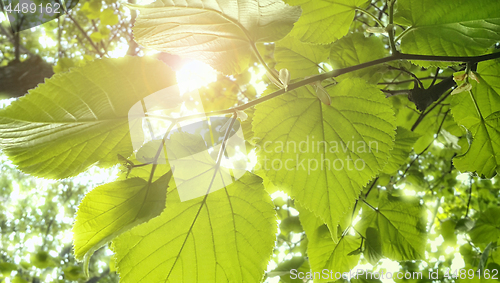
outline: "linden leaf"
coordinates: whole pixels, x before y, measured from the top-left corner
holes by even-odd
[[[239,73],[250,61],[255,43],[277,41],[284,37],[291,29],[301,13],[299,8],[288,6],[280,0],[239,0],[224,4],[215,1],[205,0],[200,1],[190,0],[186,1],[176,0],[159,0],[147,6],[132,6],[140,11],[133,29],[136,41],[142,46],[186,57],[202,60],[216,69],[228,74]]]
[[[360,79],[349,78],[327,89],[332,101],[330,106],[321,102],[310,85],[297,90],[290,91],[257,106],[253,120],[254,137],[258,162],[255,170],[288,193],[305,207],[311,210],[327,224],[335,238],[337,225],[353,205],[364,185],[377,174],[387,161],[395,135],[395,125],[394,112],[383,94],[375,87]]]
[[[18,168],[27,173],[37,176],[58,179],[77,175],[97,162],[104,168],[119,163],[117,155],[127,157],[131,155],[133,150],[129,130],[128,112],[134,104],[150,94],[176,84],[176,74],[166,65],[159,61],[145,57],[125,57],[116,59],[105,59],[89,62],[85,66],[72,68],[69,72],[55,75],[6,108],[0,111],[0,146]]]

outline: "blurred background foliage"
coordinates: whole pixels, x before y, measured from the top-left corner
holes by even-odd
[[[113,172],[94,168],[90,171],[72,179],[56,181],[35,178],[16,170],[2,153],[0,157],[0,229],[1,233],[0,246],[0,282],[13,282],[17,283],[30,282],[118,282],[118,277],[109,264],[112,252],[106,248],[100,249],[92,259],[90,265],[90,279],[84,276],[81,263],[76,262],[72,253],[72,237],[71,230],[77,206],[85,194],[93,187],[100,183],[104,182],[112,176]]]

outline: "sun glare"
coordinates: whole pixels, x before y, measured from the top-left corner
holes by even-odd
[[[202,62],[198,61],[191,61],[187,63],[178,71],[176,73],[177,80],[181,94],[198,89],[199,88],[207,85],[212,82],[216,81],[217,77],[216,71],[208,65]]]
[[[44,48],[48,48],[53,47],[57,45],[57,42],[55,41],[45,34],[45,31],[43,31],[43,35],[39,37],[39,41],[40,45]]]

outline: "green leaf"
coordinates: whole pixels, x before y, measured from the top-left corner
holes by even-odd
[[[98,161],[100,166],[106,167],[118,163],[117,154],[127,157],[131,155],[133,150],[129,133],[128,112],[132,106],[146,96],[176,83],[175,73],[162,62],[152,59],[136,57],[126,57],[118,59],[104,59],[88,63],[82,67],[73,68],[67,73],[55,75],[6,108],[0,111],[0,146],[18,168],[27,173],[37,176],[51,178],[64,178],[76,175],[84,171]]]
[[[387,174],[392,174],[396,172],[401,166],[401,165],[405,164],[412,149],[414,144],[421,136],[402,127],[398,127],[396,131],[396,137],[394,147],[390,153],[391,155],[388,162],[384,167],[382,171]]]
[[[303,229],[300,223],[299,218],[298,216],[290,216],[286,218],[281,221],[280,225],[280,229],[283,235],[288,235],[289,232],[299,233],[303,231]]]
[[[368,207],[363,207],[362,218],[358,224],[357,231],[366,231],[368,227],[374,227],[379,231],[382,244],[382,251],[384,256],[394,260],[413,260],[425,258],[425,247],[427,238],[425,228],[426,224],[425,211],[424,207],[420,205],[418,200],[388,198],[385,194],[381,196],[379,207],[375,210]]]
[[[348,234],[339,237],[339,241],[334,241],[330,231],[320,218],[316,217],[310,210],[304,207],[299,203],[295,201],[295,205],[299,213],[300,219],[308,240],[307,253],[312,272],[322,272],[325,268],[334,274],[337,272],[349,272],[353,267],[357,265],[360,257],[359,249],[361,245],[361,239]],[[320,282],[329,278],[321,278]],[[331,273],[327,273],[331,280]]]
[[[455,245],[457,241],[457,236],[455,233],[456,222],[451,219],[446,220],[440,223],[440,232],[446,243],[450,245]]]
[[[365,249],[364,253],[365,257],[369,263],[375,266],[378,261],[383,257],[382,252],[382,246],[379,232],[376,228],[370,227],[369,226],[366,230]]]
[[[16,275],[11,282],[14,283],[30,283],[27,281],[19,275]]]
[[[181,203],[177,190],[168,191],[166,210],[158,217],[123,234],[113,241],[117,262],[117,269],[122,282],[215,282],[260,282],[274,246],[276,227],[276,218],[272,202],[262,185],[262,180],[248,172],[246,175],[224,188],[201,197]]]
[[[321,218],[329,227],[335,237],[337,224],[352,207],[362,188],[381,168],[386,162],[393,144],[395,123],[394,114],[384,95],[376,88],[359,79],[347,79],[328,89],[332,100],[330,107],[320,101],[310,86],[289,92],[257,106],[253,122],[254,138],[257,142],[256,147],[258,162],[255,171],[263,175]]]
[[[100,21],[102,25],[109,25],[111,26],[116,24],[119,22],[118,15],[114,14],[114,10],[110,8],[103,10],[100,16]]]
[[[102,1],[96,0],[92,0],[82,4],[81,10],[86,16],[89,19],[95,19],[99,18],[101,11],[102,5]]]
[[[308,76],[319,74],[319,63],[326,62],[328,57],[329,45],[317,45],[301,42],[294,37],[288,36],[277,42],[275,49],[276,69],[279,70],[285,68],[289,70],[292,79],[301,78]]]
[[[486,50],[500,40],[500,2],[488,0],[471,1],[467,0],[445,0],[441,1],[425,0],[397,0],[398,8],[395,17],[395,23],[411,26],[401,41],[401,48],[404,53],[409,53],[427,55],[454,56],[471,56],[484,54]],[[421,66],[428,66],[434,63],[418,61]]]
[[[474,228],[469,232],[472,242],[476,244],[485,244],[489,243],[493,241],[497,241],[500,237],[500,218],[498,217],[500,212],[500,208],[496,207],[492,207],[481,213],[478,219],[475,224]]]
[[[290,259],[286,260],[285,260],[279,263],[277,267],[273,270],[267,273],[267,276],[271,277],[278,276],[286,275],[290,276],[290,270],[295,269],[299,269],[305,261],[305,257],[303,256],[295,256]]]
[[[478,265],[478,270],[482,270],[483,271],[486,266],[486,264],[488,260],[489,255],[491,251],[492,247],[496,247],[496,242],[498,239],[498,238],[493,241],[495,242],[490,242],[483,251],[481,256],[480,261]]]
[[[72,265],[67,267],[62,270],[64,273],[64,278],[68,280],[74,281],[78,281],[80,279],[85,279],[85,276],[82,270],[81,266],[76,265]]]
[[[470,218],[466,217],[461,219],[456,223],[455,230],[461,232],[467,232],[471,230],[474,227],[474,223]]]
[[[382,58],[387,54],[382,39],[376,36],[365,37],[362,33],[351,33],[335,42],[332,44],[330,52],[330,63],[334,69],[340,68],[344,68],[361,64],[370,61]],[[372,83],[376,83],[380,79],[382,74],[378,71],[383,67],[379,66],[375,66],[346,74],[338,77],[340,80],[345,77],[360,77],[365,79]]]
[[[315,232],[317,228],[325,224],[325,223],[310,210],[306,208],[300,203],[296,201],[295,202],[295,207],[299,212],[299,219],[304,230],[306,234],[307,235],[311,235]]]
[[[311,235],[309,236],[308,253],[310,265],[313,272],[320,272],[326,269],[334,274],[337,272],[343,273],[348,272],[357,265],[360,257],[360,253],[348,255],[359,248],[361,243],[361,238],[353,236],[348,234],[343,237],[336,244],[333,240],[330,232],[326,225],[322,225]],[[330,278],[321,278],[325,280],[318,280],[318,282],[328,282],[335,277],[326,276]]]
[[[466,128],[473,137],[468,149],[465,147],[463,154],[454,158],[453,163],[461,172],[476,172],[480,175],[490,178],[498,172],[500,164],[500,111],[500,85],[497,84],[500,79],[500,60],[491,60],[493,61],[482,62],[478,64],[478,78],[481,83],[471,82],[473,87],[471,92],[464,92],[453,95],[452,104],[452,111],[455,121],[460,125]]]
[[[85,256],[87,261],[95,251],[119,235],[135,226],[148,221],[153,218],[161,214],[165,206],[165,197],[168,184],[172,175],[171,171],[153,183],[140,178],[132,178],[109,183],[99,186],[86,195],[79,206],[73,230],[74,238],[74,252],[77,260],[82,260]]]
[[[94,32],[90,35],[91,40],[94,42],[99,42],[107,37],[107,36],[102,34],[98,31]]]
[[[366,0],[286,0],[287,3],[295,6],[300,5],[302,11],[302,15],[295,25],[290,34],[298,38],[302,41],[318,44],[325,44],[330,43],[342,37],[348,33],[351,24],[354,18],[357,7],[365,6]]]
[[[136,158],[139,162],[144,164],[147,163],[161,163],[159,162],[165,163],[163,159],[159,160],[156,157],[160,147],[162,147],[161,151],[159,156],[165,156],[165,148],[162,140],[160,139],[155,139],[144,144],[136,153]]]
[[[11,272],[17,270],[17,265],[13,263],[1,261],[0,264],[0,275],[5,276],[9,276]]]
[[[38,251],[36,254],[34,253],[30,255],[30,262],[36,267],[40,269],[45,269],[49,267],[54,267],[55,263],[53,257],[49,255],[50,254],[46,251]]]
[[[185,1],[177,1],[159,0],[147,6],[133,6],[140,11],[134,27],[135,40],[142,46],[182,56],[200,60],[227,74],[232,74],[242,71],[242,66],[247,66],[251,57],[255,42],[269,42],[276,41],[284,37],[292,28],[294,22],[300,17],[300,9],[286,5],[280,0],[257,1],[247,0],[238,0],[229,5],[206,0],[198,1],[191,0]]]

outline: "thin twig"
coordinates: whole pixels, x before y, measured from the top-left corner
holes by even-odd
[[[451,93],[451,90],[449,90],[446,94],[439,99],[434,105],[432,105],[430,109],[426,111],[421,113],[414,124],[411,129],[411,131],[414,131],[416,128],[427,115],[434,110],[434,108],[441,104]]]
[[[472,175],[469,180],[469,188],[468,192],[469,194],[468,199],[466,212],[465,217],[468,217],[469,213],[470,206],[472,194],[472,179],[473,181]]]
[[[431,83],[430,87],[434,86],[435,83],[438,77],[438,76],[440,69],[441,68],[437,67],[435,75],[433,81]]]
[[[417,76],[413,73],[403,68],[400,68],[392,66],[388,66],[388,69],[393,70],[398,70],[407,74],[414,78],[418,83],[420,88],[424,88],[423,84]]]
[[[387,82],[382,82],[376,83],[379,85],[394,85],[408,83],[414,82],[414,80],[412,79],[410,80],[395,81]],[[445,79],[448,77],[438,77],[431,76],[427,77],[423,77],[418,79],[422,81],[424,80],[439,79]]]
[[[104,53],[98,48],[89,36],[84,30],[81,26],[72,16],[69,12],[65,14],[70,18],[77,28],[84,36],[91,45],[95,50],[102,59],[104,57]]]
[[[367,202],[367,201],[363,199],[362,201],[373,210],[376,211],[378,211],[378,209],[373,206]]]
[[[401,176],[401,178],[404,178],[408,171],[414,163],[421,155],[427,151],[434,142],[434,141],[439,133],[440,132],[445,120],[446,120],[447,115],[450,111],[449,109],[446,113],[445,111],[444,117],[438,128],[438,129],[436,132],[436,136],[426,147],[426,148],[419,153],[417,155],[410,163],[405,170]]]

